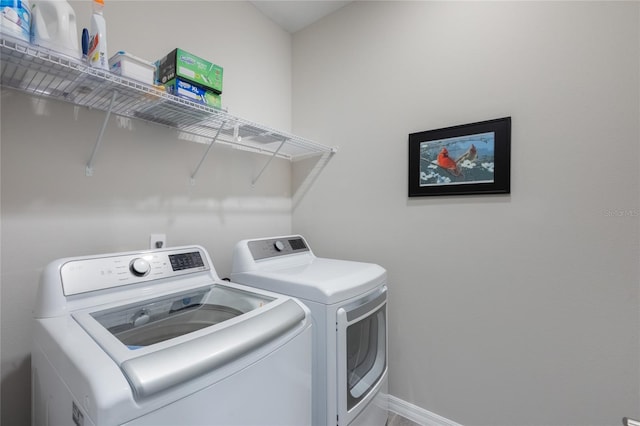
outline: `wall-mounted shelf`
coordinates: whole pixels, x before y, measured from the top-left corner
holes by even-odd
[[[171,95],[153,86],[115,75],[109,72],[89,67],[80,61],[8,36],[0,34],[0,45],[1,85],[38,96],[62,101],[107,112],[105,123],[99,133],[93,153],[87,165],[87,175],[91,175],[94,158],[100,144],[106,123],[110,114],[144,121],[172,128],[196,141],[205,143],[222,142],[247,150],[272,155],[265,167],[276,157],[294,160],[315,155],[331,156],[336,149],[237,117],[223,110],[210,107]],[[192,182],[209,152],[210,145],[191,176]],[[254,184],[265,169],[252,179]]]

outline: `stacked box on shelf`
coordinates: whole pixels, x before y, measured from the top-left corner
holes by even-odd
[[[223,68],[219,66],[181,49],[177,48],[156,62],[157,70],[157,82],[165,86],[168,93],[219,108],[221,107],[221,99],[223,76]]]
[[[191,83],[187,80],[176,77],[168,82],[165,86],[166,91],[171,94],[210,106],[217,108],[221,108],[221,97],[220,95]]]
[[[150,85],[153,84],[155,67],[149,62],[132,55],[124,51],[119,51],[109,59],[109,66],[112,73],[143,82]]]

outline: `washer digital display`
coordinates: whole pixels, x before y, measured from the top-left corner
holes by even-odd
[[[184,253],[169,255],[169,259],[173,270],[174,271],[189,269],[193,268],[204,267],[204,263],[201,256],[200,252],[194,252]]]

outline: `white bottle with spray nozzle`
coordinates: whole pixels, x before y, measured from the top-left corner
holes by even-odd
[[[88,59],[90,66],[106,70],[109,70],[107,51],[106,30],[106,23],[103,14],[104,0],[93,0],[93,13],[91,18],[90,33],[90,39],[88,51]]]

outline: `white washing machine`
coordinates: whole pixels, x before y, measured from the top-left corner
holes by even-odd
[[[61,259],[51,263],[43,272],[35,314],[32,360],[32,424],[37,426],[178,425],[292,425],[311,425],[311,361],[312,329],[309,309],[293,298],[219,280],[206,249],[194,246],[150,251],[121,253]]]
[[[314,324],[313,355],[313,425],[384,426],[387,420],[387,339],[386,314],[387,292],[385,269],[375,264],[320,258],[316,257],[302,236],[289,236],[241,241],[235,246],[231,279],[235,282],[296,297],[310,308]]]

